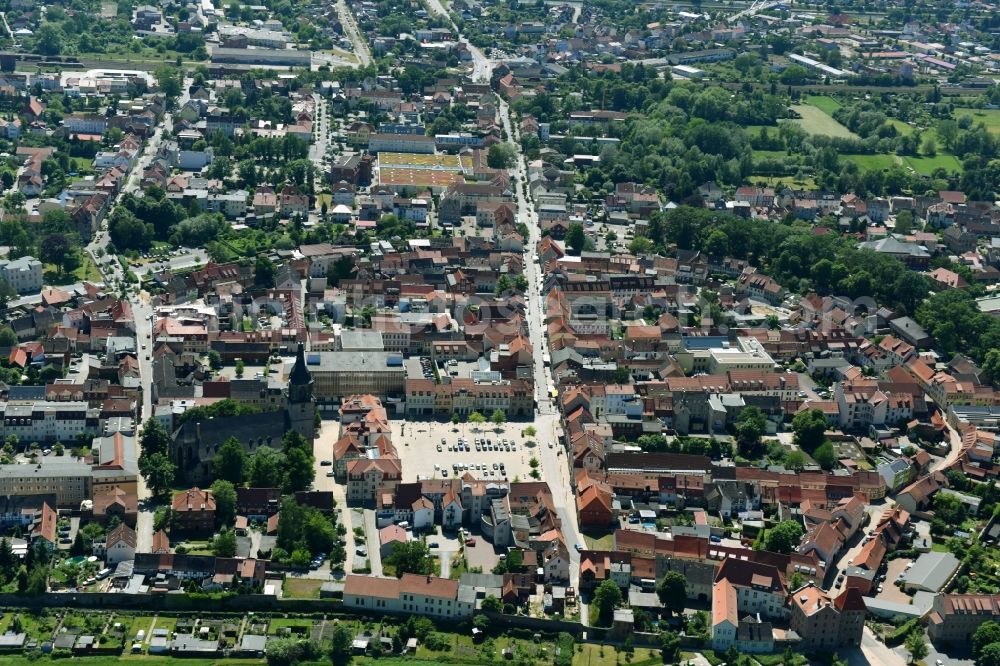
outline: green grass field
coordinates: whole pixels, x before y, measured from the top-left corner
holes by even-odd
[[[786,151],[778,150],[753,150],[753,156],[755,160],[771,159],[782,160],[788,157],[790,154]]]
[[[914,132],[914,128],[905,122],[901,120],[897,119],[889,119],[889,123],[902,135],[907,136]]]
[[[283,583],[283,588],[284,596],[291,598],[305,598],[318,599],[322,582],[321,580],[313,579],[286,577]]]
[[[613,545],[613,533],[607,532],[588,532],[583,534],[587,548],[593,550],[611,550]]]
[[[957,119],[964,115],[968,115],[972,117],[974,123],[983,122],[991,133],[1000,133],[1000,110],[993,109],[954,108],[953,116]]]
[[[896,156],[884,154],[874,154],[872,155],[840,155],[841,160],[853,162],[860,168],[864,170],[882,170],[887,169],[898,163]]]
[[[290,633],[284,630],[289,628],[292,635],[307,636],[313,623],[311,620],[306,619],[284,618],[271,618],[268,628],[268,634],[273,635],[287,635]]]
[[[904,162],[918,173],[922,175],[929,176],[936,168],[943,168],[949,172],[962,172],[962,167],[961,163],[954,155],[940,154],[933,157],[912,157],[908,156],[903,158]]]
[[[808,104],[802,104],[791,107],[802,117],[791,121],[798,124],[809,133],[835,137],[856,139],[859,137],[849,130],[818,107]]]
[[[828,115],[832,116],[835,111],[841,108],[842,104],[832,97],[823,95],[810,95],[805,97],[806,103],[818,108]]]

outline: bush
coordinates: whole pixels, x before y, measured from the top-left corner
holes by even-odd
[[[902,625],[886,636],[884,641],[887,646],[892,647],[900,645],[904,642],[909,634],[919,625],[919,618],[913,618]]]

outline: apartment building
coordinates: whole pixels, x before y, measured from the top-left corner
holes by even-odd
[[[374,502],[377,496],[382,493],[394,493],[396,486],[401,482],[401,465],[398,458],[385,458],[373,459],[363,458],[347,462],[347,499],[349,503],[355,504],[362,503],[366,504]]]
[[[22,496],[45,495],[55,496],[56,505],[60,508],[79,508],[82,501],[92,498],[92,474],[90,466],[82,462],[70,461],[53,461],[47,460],[43,463],[0,465],[0,496]]]
[[[42,442],[75,442],[81,436],[94,436],[100,432],[100,409],[89,407],[87,402],[77,401],[68,402],[39,401],[31,403],[0,403],[0,420],[2,420],[2,436],[16,435],[21,442],[37,441]]]
[[[860,646],[866,612],[866,607],[860,591],[856,588],[848,588],[834,599],[810,583],[809,585],[793,592],[791,600],[790,628],[800,635],[802,641],[799,648],[805,652],[833,650],[846,646]]]
[[[934,599],[928,620],[928,635],[934,643],[954,643],[969,644],[977,628],[985,621],[1000,621],[1000,595],[980,594],[938,594]]]
[[[18,293],[37,293],[43,287],[43,264],[32,256],[25,256],[11,260],[0,260],[0,278],[11,288]]]
[[[430,576],[421,576],[413,574],[405,574],[399,579],[357,575],[348,575],[345,581],[343,599],[344,607],[394,614],[414,614],[441,620],[462,620],[472,616],[475,602],[474,593],[469,599],[459,599],[459,581]]]

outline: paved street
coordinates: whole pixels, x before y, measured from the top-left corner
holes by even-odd
[[[137,343],[139,347],[139,365],[141,385],[148,388],[152,382],[151,347],[152,309],[148,293],[136,291],[137,288],[130,288],[126,294],[133,311]],[[164,137],[164,128],[172,128],[172,112],[164,114],[162,125],[156,129],[129,175],[125,186],[119,194],[118,199],[126,193],[138,192],[143,170],[148,166],[157,153]],[[138,478],[137,489],[139,500],[139,510],[136,527],[138,552],[150,552],[152,545],[154,508],[149,501],[149,491],[141,474]],[[106,223],[102,223],[101,229],[95,230],[95,237],[86,249],[104,275],[105,284],[112,288],[125,284],[125,275],[118,261],[102,263],[97,262],[97,249],[106,254],[110,239]],[[143,402],[139,416],[141,422],[152,415],[151,393],[148,389],[143,391]],[[183,82],[181,95],[175,103],[175,108],[182,108],[189,98],[190,78]],[[139,446],[137,437],[135,446]]]
[[[523,154],[518,150],[512,185],[517,205],[517,219],[525,223],[530,231],[527,241],[528,259],[525,263],[529,287],[527,295],[529,334],[534,353],[534,380],[538,411],[534,420],[538,434],[542,479],[548,482],[569,552],[571,585],[579,589],[579,556],[574,545],[585,543],[577,528],[575,500],[568,458],[563,452],[558,409],[550,400],[550,391],[553,387],[550,374],[544,364],[544,352],[547,348],[543,312],[544,301],[539,282],[540,267],[533,257],[541,235],[539,220],[526,194],[527,169]],[[499,108],[502,125],[508,138],[516,144],[518,136],[511,120],[509,105],[501,101]],[[555,445],[550,449],[547,442],[551,442]]]
[[[346,4],[345,0],[339,0],[336,5],[338,13],[344,28],[345,35],[351,40],[354,47],[354,52],[361,66],[366,66],[371,64],[372,60],[367,40],[363,37],[358,27],[354,16]]]

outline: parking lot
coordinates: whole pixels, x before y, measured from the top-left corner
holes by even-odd
[[[523,436],[522,431],[529,423],[507,423],[500,426],[463,424],[455,426],[450,423],[393,420],[392,425],[394,442],[402,460],[404,482],[412,482],[420,478],[454,478],[456,473],[455,464],[469,468],[457,470],[459,477],[469,472],[476,478],[490,480],[531,480],[529,459],[537,455],[537,449],[526,445],[530,438]],[[477,451],[476,439],[488,441],[485,446],[481,443]],[[465,446],[458,448],[460,438],[464,438]]]
[[[908,558],[898,558],[887,562],[886,579],[883,585],[883,591],[875,595],[880,599],[906,604],[911,603],[911,597],[902,591],[895,583],[901,573],[905,572],[907,568],[913,561]]]

